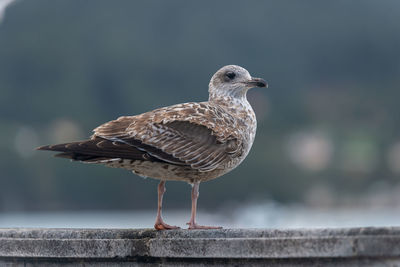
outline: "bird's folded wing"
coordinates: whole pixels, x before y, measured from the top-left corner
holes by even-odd
[[[99,137],[114,141],[120,142],[134,146],[145,151],[151,155],[162,160],[168,161],[163,153],[157,153],[157,151],[161,151],[178,160],[183,162],[200,171],[210,171],[215,169],[223,163],[229,161],[232,156],[236,156],[240,153],[241,144],[240,139],[235,136],[235,120],[227,115],[224,111],[212,106],[208,106],[204,103],[187,103],[155,110],[137,116],[127,117],[121,117],[116,120],[103,124],[95,129],[93,137]],[[151,147],[155,151],[149,151]]]

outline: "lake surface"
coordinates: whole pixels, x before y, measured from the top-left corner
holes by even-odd
[[[400,226],[400,208],[375,208],[363,209],[357,208],[317,209],[295,206],[285,206],[270,204],[261,204],[259,205],[250,205],[239,207],[232,207],[210,213],[203,211],[198,211],[198,223],[208,225],[218,225],[227,228],[300,228],[343,227],[388,226]],[[16,212],[0,213],[0,228],[17,227],[27,228],[32,227],[77,228],[152,228],[157,210],[136,211],[86,211],[64,212]],[[167,223],[186,228],[185,224],[189,219],[191,210],[164,210],[164,218]]]

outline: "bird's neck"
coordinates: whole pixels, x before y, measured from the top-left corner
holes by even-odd
[[[245,94],[239,97],[234,97],[231,95],[219,95],[211,94],[210,92],[209,101],[209,102],[217,105],[220,106],[224,107],[232,113],[240,113],[244,111],[254,114],[254,112],[250,104],[247,99]]]
[[[220,104],[226,103],[227,104],[233,104],[245,107],[247,107],[249,104],[247,100],[246,95],[248,90],[245,88],[240,87],[232,88],[216,88],[210,85],[209,90],[209,102],[217,102]]]

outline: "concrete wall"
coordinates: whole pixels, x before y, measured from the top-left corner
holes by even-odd
[[[267,265],[286,266],[299,265],[308,266],[312,264],[328,266],[363,266],[367,265],[390,266],[400,266],[400,227],[386,227],[382,228],[315,229],[276,230],[272,229],[245,229],[156,231],[147,229],[0,229],[0,266],[137,266],[146,263],[151,266],[175,266],[230,265],[263,266]]]

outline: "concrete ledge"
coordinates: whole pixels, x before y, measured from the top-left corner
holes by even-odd
[[[0,264],[37,264],[50,266],[57,265],[113,266],[121,264],[132,266],[145,263],[157,265],[161,263],[168,265],[187,265],[196,266],[206,264],[213,264],[217,265],[234,264],[258,265],[273,264],[281,266],[289,266],[299,263],[303,265],[318,263],[339,266],[344,264],[356,266],[361,264],[400,265],[400,227],[387,227],[383,228],[314,229],[279,230],[267,229],[244,229],[198,230],[191,231],[185,230],[159,231],[144,229],[0,229]]]

